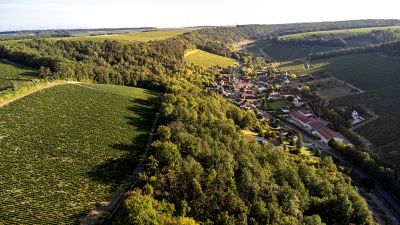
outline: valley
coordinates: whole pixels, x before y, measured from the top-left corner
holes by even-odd
[[[398,54],[378,51],[375,45],[361,54],[355,54],[346,48],[367,39],[372,43],[377,40],[376,30],[383,31],[380,43],[397,45],[395,32],[400,20],[361,20],[353,21],[265,25],[246,25],[128,32],[122,29],[112,34],[65,36],[46,31],[51,36],[20,37],[0,42],[0,74],[4,87],[0,97],[0,190],[0,224],[168,224],[172,225],[215,224],[393,224],[398,225],[400,188],[397,172],[397,111]],[[367,151],[353,130],[375,144]],[[357,29],[357,37],[348,42],[347,29]],[[288,35],[301,39],[299,43],[284,42]],[[334,36],[326,43],[324,38],[327,33]],[[308,38],[316,35],[317,39],[308,44]],[[345,55],[330,57],[338,52]],[[393,26],[393,32],[386,29]]]

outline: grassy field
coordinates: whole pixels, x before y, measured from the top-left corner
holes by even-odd
[[[191,31],[190,29],[177,29],[173,30],[159,30],[155,31],[137,32],[128,33],[120,34],[107,35],[89,36],[81,36],[61,38],[47,38],[50,40],[76,40],[97,41],[102,42],[106,40],[130,41],[134,41],[145,42],[155,40],[161,40],[176,36]]]
[[[19,83],[30,81],[32,79],[37,78],[39,74],[36,70],[29,68],[25,67],[12,63],[2,60],[0,60],[0,92],[6,89],[11,88],[12,88],[14,84]]]
[[[282,100],[276,100],[272,102],[267,104],[267,109],[276,110],[280,110],[282,108],[290,106],[288,105],[290,104],[286,101],[281,99]]]
[[[322,31],[310,32],[294,34],[286,35],[280,37],[280,38],[285,40],[302,38],[314,35],[323,34],[330,34],[347,35],[345,34],[353,35],[357,34],[368,33],[372,31],[373,30],[384,30],[388,29],[395,30],[400,30],[400,26],[392,26],[388,27],[376,27],[366,28],[346,29],[336,30]]]
[[[40,91],[10,104],[0,109],[0,175],[0,223],[9,224],[68,224],[77,223],[77,219],[91,210],[97,205],[106,200],[109,194],[134,167],[136,159],[143,149],[159,102],[159,94],[148,90],[135,88],[104,85],[89,85],[83,86],[71,84],[64,84]]]
[[[235,65],[238,65],[238,61],[233,59],[217,55],[204,51],[197,49],[196,49],[185,54],[185,59],[191,63],[195,64],[196,65],[207,67],[218,66],[224,68]]]

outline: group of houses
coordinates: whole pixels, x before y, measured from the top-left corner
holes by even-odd
[[[262,99],[271,101],[286,98],[289,96],[293,96],[295,105],[301,105],[301,99],[297,96],[295,96],[293,90],[287,86],[291,82],[288,77],[289,74],[285,72],[281,74],[271,76],[264,72],[259,72],[256,77],[238,76],[231,74],[216,78],[214,82],[206,86],[205,88],[219,93],[225,97],[232,99],[235,104],[241,108],[247,110],[253,110],[257,109],[260,111],[264,110]]]
[[[245,110],[253,110],[257,112],[260,119],[265,119],[268,115],[265,111],[265,106],[264,104],[266,100],[271,101],[277,100],[291,96],[293,97],[293,105],[297,108],[305,104],[300,97],[296,95],[296,91],[292,88],[289,87],[290,80],[288,78],[289,73],[284,73],[272,76],[271,76],[266,73],[259,73],[256,77],[238,76],[234,74],[229,74],[216,78],[214,82],[206,86],[205,88],[219,93],[225,97],[231,99],[234,104]],[[307,130],[321,138],[322,142],[327,143],[332,139],[341,142],[345,141],[342,135],[331,130],[328,126],[324,124],[312,113],[302,110],[292,110],[284,108],[282,112],[287,115],[296,123]],[[260,141],[264,141],[263,137],[259,137]],[[270,87],[280,87],[278,88],[272,88]]]

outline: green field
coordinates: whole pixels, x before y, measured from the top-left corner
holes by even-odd
[[[298,46],[290,45],[285,45],[276,43],[272,43],[263,47],[264,52],[268,54],[270,58],[274,60],[281,61],[287,61],[306,58],[309,54],[317,52],[328,51],[333,50],[338,48],[334,47],[314,46],[309,45],[305,46],[296,45]]]
[[[319,60],[311,61],[310,65],[311,65],[310,69],[305,70],[302,61],[296,62],[283,62],[280,66],[280,70],[289,71],[299,75],[304,74],[310,74],[324,71],[331,72],[335,77],[348,82],[364,90],[371,90],[389,87],[390,86],[400,84],[400,77],[399,73],[400,69],[400,57],[390,57],[375,53],[373,54],[365,54],[328,58]]]
[[[224,68],[226,68],[230,66],[238,65],[238,61],[233,59],[213,54],[202,50],[196,49],[185,54],[185,58],[187,61],[196,65],[207,67],[218,66]]]
[[[153,31],[139,32],[135,32],[119,34],[106,35],[88,36],[81,36],[61,38],[49,38],[47,39],[54,40],[78,40],[93,41],[97,41],[102,42],[106,40],[131,41],[135,41],[144,42],[156,40],[161,40],[165,39],[186,33],[192,31],[189,29],[176,29],[174,30],[161,30]]]
[[[17,83],[21,83],[26,82],[32,80],[30,79],[38,78],[39,73],[35,70],[34,69],[25,67],[12,63],[2,60],[0,60],[0,92],[6,89],[11,88]]]
[[[267,104],[267,109],[278,110],[282,109],[282,108],[290,106],[289,105],[289,103],[287,101],[283,100],[276,100],[272,102]]]
[[[84,85],[64,84],[40,91],[12,103],[0,109],[0,223],[9,224],[69,224],[76,223],[79,218],[95,208],[100,203],[106,201],[108,196],[128,173],[134,169],[136,159],[143,151],[155,112],[159,103],[159,94],[145,89],[104,85]]]
[[[310,70],[305,70],[302,62],[285,62],[281,64],[280,69],[290,71],[297,74],[310,74],[324,71],[332,73],[337,78],[343,80],[360,88],[366,91],[365,93],[343,97],[335,100],[338,105],[353,105],[362,104],[371,109],[381,117],[378,119],[356,130],[356,131],[370,140],[377,146],[381,146],[400,139],[400,122],[398,119],[400,116],[400,92],[398,91],[400,87],[400,57],[390,57],[375,53],[371,54],[366,54],[354,55],[330,58],[312,61]],[[386,132],[378,132],[380,131],[388,131]]]
[[[372,32],[370,31],[375,30],[384,30],[388,29],[395,30],[400,30],[400,26],[392,26],[388,27],[375,27],[365,28],[347,29],[335,30],[323,31],[309,32],[280,36],[280,38],[284,40],[293,39],[303,38],[314,35],[325,34],[347,35],[353,35]]]

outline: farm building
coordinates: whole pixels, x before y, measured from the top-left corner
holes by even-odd
[[[308,112],[307,112],[300,110],[298,111],[291,111],[289,114],[292,119],[303,127],[311,131],[321,138],[322,141],[327,144],[329,140],[334,139],[336,141],[343,143],[343,138],[324,124],[314,117],[314,115]]]

